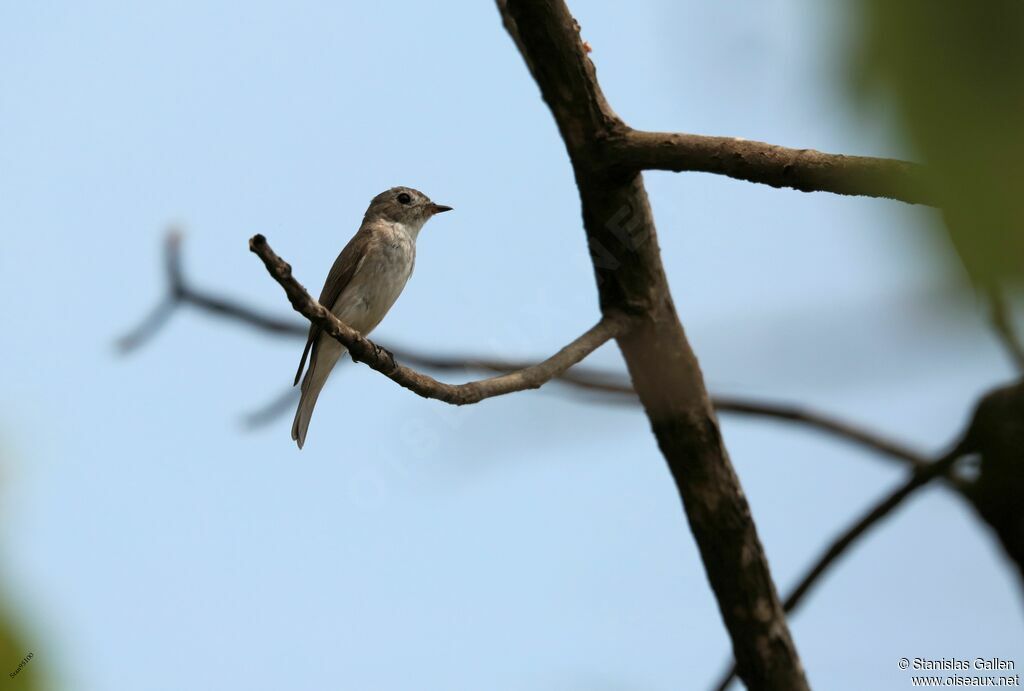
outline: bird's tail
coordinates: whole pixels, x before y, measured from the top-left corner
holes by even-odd
[[[311,417],[319,395],[329,375],[342,352],[341,345],[332,339],[328,338],[318,345],[322,346],[313,355],[308,369],[302,381],[300,398],[293,423],[291,435],[300,449],[303,447]]]

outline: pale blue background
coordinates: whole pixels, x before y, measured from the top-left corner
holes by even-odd
[[[182,312],[156,341],[129,360],[116,357],[111,343],[162,295],[159,242],[170,221],[185,226],[187,268],[196,283],[288,315],[288,303],[245,244],[262,231],[307,284],[316,288],[373,194],[393,184],[411,184],[458,210],[432,222],[421,237],[417,275],[377,335],[427,350],[533,357],[550,353],[596,320],[596,300],[571,172],[553,121],[490,3],[387,3],[7,2],[0,5],[0,202],[2,549],[5,587],[33,634],[35,658],[75,691],[215,689],[661,690],[705,688],[723,666],[728,645],[676,494],[641,412],[533,391],[460,410],[421,400],[364,368],[348,367],[322,397],[305,451],[294,450],[285,418],[257,433],[241,431],[239,416],[277,394],[291,379],[301,346]],[[713,390],[801,401],[864,422],[932,452],[953,439],[977,394],[1011,372],[970,298],[952,312],[934,290],[935,266],[953,261],[945,247],[927,241],[928,212],[891,202],[779,191],[710,175],[646,175],[674,295]],[[740,136],[847,153],[905,155],[886,132],[886,113],[848,107],[842,56],[849,21],[837,4],[805,0],[617,3],[573,1],[610,103],[635,127]],[[936,488],[915,499],[845,560],[792,623],[813,686],[833,689],[908,688],[898,657],[1018,656],[1024,643],[1019,585],[993,541],[962,502]],[[724,418],[723,430],[783,591],[831,535],[903,476],[894,465],[812,434],[777,424]],[[592,361],[618,367],[618,352],[607,346]]]

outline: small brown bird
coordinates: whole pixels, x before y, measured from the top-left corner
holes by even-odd
[[[378,325],[400,295],[413,271],[415,260],[416,239],[423,225],[435,214],[451,210],[449,206],[435,204],[423,193],[409,187],[394,187],[374,197],[365,214],[360,228],[339,255],[329,273],[318,301],[346,324],[366,336]],[[307,341],[295,379],[296,385],[302,377],[301,394],[292,429],[292,436],[299,448],[303,447],[312,413],[320,392],[333,368],[346,349],[338,341],[322,333],[317,326],[311,324]],[[310,366],[303,375],[308,356]]]

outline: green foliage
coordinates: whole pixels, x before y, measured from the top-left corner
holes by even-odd
[[[860,97],[868,91],[893,103],[901,126],[916,154],[929,168],[932,184],[942,203],[947,232],[975,284],[1012,281],[1024,279],[1024,2],[1020,0],[859,0],[863,36],[856,47],[855,80]]]
[[[20,631],[16,630],[14,619],[7,611],[0,611],[0,673],[2,677],[0,688],[22,691],[40,691],[49,688],[44,679],[45,662],[41,661],[39,651],[34,651]],[[24,659],[31,654],[31,659]]]

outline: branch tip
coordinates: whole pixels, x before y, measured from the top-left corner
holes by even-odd
[[[266,237],[262,234],[257,233],[249,239],[249,245],[250,251],[257,253],[263,248],[267,246],[267,242]]]

